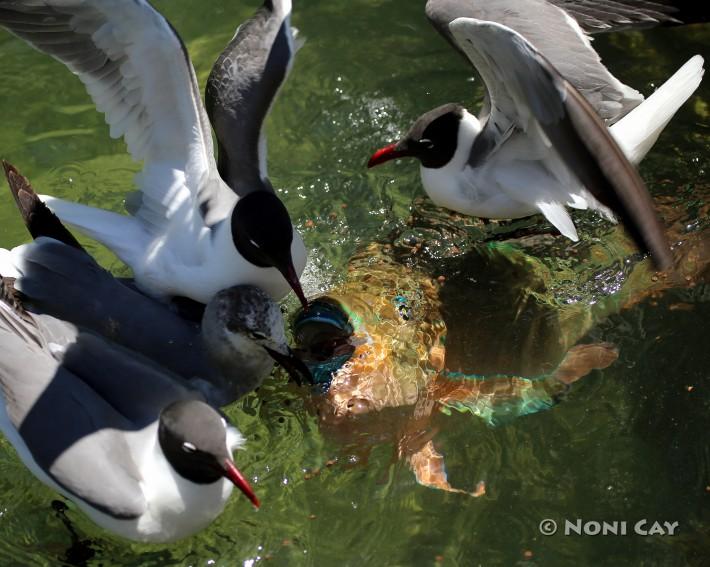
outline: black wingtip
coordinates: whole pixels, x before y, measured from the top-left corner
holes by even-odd
[[[582,184],[599,202],[607,207],[620,219],[640,250],[650,253],[657,269],[662,270],[672,269],[673,258],[663,224],[657,213],[653,200],[637,170],[629,161],[604,124],[586,99],[567,81],[560,74],[544,56],[538,54],[540,65],[549,75],[558,92],[562,94],[564,113],[560,119],[546,121],[544,116],[538,120],[562,160]]]
[[[34,190],[26,177],[22,176],[14,166],[3,159],[2,164],[9,187],[19,211],[28,230],[34,239],[44,236],[52,238],[72,247],[84,251],[83,247],[39,197]]]
[[[650,252],[657,270],[665,271],[673,267],[673,256],[665,233],[665,229],[656,209],[654,201],[635,167],[630,163],[621,149],[583,96],[574,89],[571,85],[567,84],[567,98],[565,104],[568,119],[580,136],[584,147],[577,148],[578,155],[583,157],[584,164],[578,161],[573,170],[580,180],[597,199],[612,210],[620,219],[640,250]],[[565,160],[565,149],[559,152]]]

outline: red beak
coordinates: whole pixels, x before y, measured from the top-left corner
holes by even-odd
[[[304,310],[308,310],[308,302],[302,289],[299,278],[296,272],[292,262],[290,262],[287,269],[282,271],[282,275],[283,275],[291,287],[296,294],[302,305]]]
[[[376,166],[396,158],[413,156],[412,152],[403,149],[399,149],[400,144],[398,141],[397,143],[393,143],[378,150],[370,157],[367,166],[369,168]]]
[[[237,468],[233,462],[229,459],[225,459],[224,465],[225,475],[252,503],[257,510],[260,506],[260,503],[249,483],[243,475]]]

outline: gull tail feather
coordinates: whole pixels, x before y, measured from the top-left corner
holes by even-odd
[[[574,224],[568,212],[562,204],[553,202],[538,202],[536,205],[540,211],[551,224],[560,231],[561,234],[576,242],[579,238]]]
[[[641,104],[635,108],[619,121],[610,127],[610,132],[630,162],[637,166],[654,144],[662,131],[680,107],[695,91],[699,85],[704,74],[703,59],[700,55],[695,55]]]

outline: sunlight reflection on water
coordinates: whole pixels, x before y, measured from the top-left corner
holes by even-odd
[[[451,100],[479,102],[482,92],[467,68],[428,27],[419,3],[361,1],[297,4],[293,21],[308,39],[268,122],[270,173],[312,252],[303,284],[309,294],[323,294],[346,281],[351,256],[379,239],[399,265],[388,283],[372,279],[371,296],[395,297],[394,281],[409,269],[436,283],[447,330],[446,352],[451,371],[535,374],[556,363],[573,343],[611,341],[621,353],[615,365],[580,380],[559,407],[494,429],[470,415],[434,413],[424,429],[436,430],[436,449],[445,455],[450,484],[471,489],[485,479],[486,495],[477,499],[420,487],[406,462],[398,458],[399,440],[411,438],[412,409],[393,408],[331,430],[321,427],[314,396],[289,384],[280,376],[227,411],[249,440],[248,450],[238,455],[240,466],[253,478],[265,506],[256,514],[236,497],[210,530],[172,546],[129,545],[98,530],[70,504],[67,515],[79,535],[78,543],[49,507],[54,495],[29,476],[4,440],[0,443],[1,563],[69,564],[68,550],[91,550],[90,564],[134,565],[264,563],[299,565],[361,564],[468,565],[473,558],[487,565],[526,561],[525,551],[544,564],[593,563],[609,557],[618,565],[700,564],[707,535],[702,506],[709,467],[703,456],[708,427],[706,383],[710,361],[703,329],[709,315],[707,269],[709,119],[707,82],[672,122],[641,169],[662,210],[683,260],[677,279],[654,281],[621,232],[587,213],[576,216],[584,240],[579,246],[553,237],[538,218],[484,227],[453,218],[414,198],[423,195],[415,164],[401,162],[371,173],[363,166],[372,150],[396,138],[421,111]],[[121,211],[139,165],[132,163],[120,141],[110,141],[102,118],[91,110],[80,83],[59,65],[3,35],[3,79],[0,83],[2,156],[17,165],[40,191]],[[629,83],[647,91],[710,41],[706,26],[599,36],[594,43],[613,70]],[[183,35],[203,81],[217,53],[253,7],[219,1],[196,17],[192,1],[155,2]],[[543,517],[563,518],[574,512],[587,518],[634,519],[637,515],[682,519],[680,536],[671,540],[632,538],[540,538],[536,528]],[[0,192],[0,236],[5,247],[27,240],[8,193]],[[115,272],[128,274],[109,253],[92,243],[88,249]],[[421,360],[402,338],[402,373],[410,372]],[[483,237],[496,241],[489,247],[479,245]]]

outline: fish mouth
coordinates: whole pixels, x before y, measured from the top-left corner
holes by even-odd
[[[309,367],[316,383],[329,385],[333,375],[351,356],[355,347],[349,342],[355,330],[349,316],[339,302],[329,297],[320,297],[311,302],[307,310],[300,310],[296,315],[293,321],[294,342],[302,359]]]

